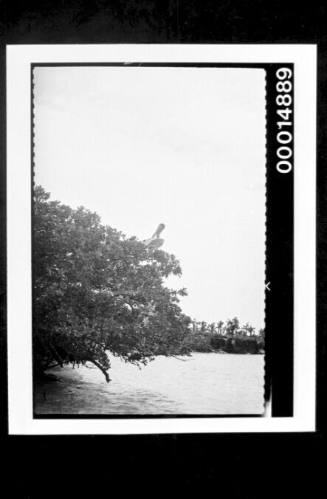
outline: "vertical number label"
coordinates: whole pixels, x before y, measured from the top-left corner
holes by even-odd
[[[292,163],[293,149],[291,145],[293,141],[292,127],[293,123],[293,116],[292,103],[293,105],[292,92],[293,88],[292,81],[293,74],[291,68],[283,67],[276,70],[276,76],[277,80],[276,87],[277,95],[276,99],[277,109],[277,128],[278,130],[276,140],[277,138],[277,150],[276,152],[278,160],[276,166],[277,172],[284,174],[289,173],[292,169]]]

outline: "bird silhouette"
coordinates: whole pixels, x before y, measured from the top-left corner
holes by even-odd
[[[152,237],[153,238],[159,238],[159,237],[161,233],[164,229],[165,228],[165,224],[161,223],[160,223],[157,228]]]
[[[146,246],[151,248],[156,249],[163,245],[164,241],[164,240],[159,237],[161,233],[164,229],[166,224],[160,223],[157,228],[153,235],[148,239],[144,241],[143,241]]]

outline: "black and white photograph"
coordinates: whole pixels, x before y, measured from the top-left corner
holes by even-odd
[[[8,240],[8,375],[9,429],[12,434],[97,434],[295,431],[314,428],[315,373],[314,304],[314,224],[307,223],[315,217],[314,177],[315,133],[315,47],[178,46],[42,46],[9,46],[7,70]]]
[[[33,68],[33,297],[33,363],[35,416],[48,414],[111,415],[197,415],[262,414],[264,410],[265,291],[265,250],[266,114],[265,70],[255,68],[227,68],[104,66],[45,66]]]

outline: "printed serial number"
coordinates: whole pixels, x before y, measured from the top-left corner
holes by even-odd
[[[279,108],[277,112],[278,117],[282,119],[276,123],[279,131],[277,134],[277,139],[278,147],[276,153],[279,160],[277,163],[276,168],[278,172],[283,174],[288,173],[292,170],[292,164],[290,160],[293,155],[293,151],[289,144],[293,141],[292,128],[292,122],[293,124],[292,115],[293,111],[290,107],[292,104],[292,97],[291,93],[292,89],[292,70],[283,66],[276,71],[276,76],[279,81],[277,82],[276,87],[278,94],[276,98],[276,103]]]

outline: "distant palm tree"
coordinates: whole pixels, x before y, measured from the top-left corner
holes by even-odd
[[[201,331],[202,333],[206,332],[207,328],[207,323],[204,321],[202,321],[201,324]]]
[[[248,330],[250,334],[250,336],[252,336],[255,330],[256,329],[252,326],[250,326],[249,325]]]
[[[253,331],[253,329],[252,326],[247,322],[244,326],[243,324],[242,331],[246,332],[245,333],[247,337],[248,336],[248,332],[251,337],[251,327]]]
[[[234,336],[239,328],[239,321],[237,317],[232,318],[234,319],[228,319],[226,323],[226,331],[228,335]]]
[[[221,335],[222,333],[222,328],[224,324],[224,322],[223,321],[219,321],[217,324],[218,333]]]
[[[211,334],[215,334],[215,324],[214,322],[210,324],[210,332]]]

